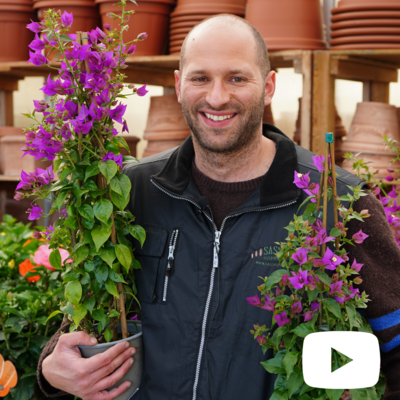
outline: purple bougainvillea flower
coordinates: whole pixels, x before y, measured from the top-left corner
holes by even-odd
[[[308,251],[306,248],[302,247],[300,248],[290,257],[294,260],[300,265],[301,265],[307,262],[307,255]]]
[[[273,317],[276,319],[276,320],[279,327],[280,327],[288,323],[290,323],[290,319],[288,317],[285,310],[280,314],[278,314]]]
[[[320,306],[318,301],[313,301],[312,303],[311,301],[310,307],[312,312],[319,311],[319,308]]]
[[[316,246],[318,245],[317,238],[315,237],[307,236],[306,240],[306,244],[307,248],[311,248]]]
[[[137,314],[135,315],[134,316],[129,319],[131,320],[137,320],[138,318]]]
[[[130,55],[135,53],[136,49],[136,45],[131,45],[128,50],[127,53],[128,54]]]
[[[29,59],[27,63],[31,62],[36,66],[47,64],[48,62],[47,58],[44,56],[39,52],[33,52],[29,51],[30,58]]]
[[[261,302],[257,294],[255,296],[247,298],[246,299],[248,302],[250,304],[257,307],[260,307],[261,303]]]
[[[266,295],[264,304],[260,307],[263,309],[264,309],[268,310],[273,311],[275,310],[275,306],[276,302],[273,299],[273,298],[268,295]]]
[[[15,196],[14,197],[15,200],[18,201],[22,200],[24,198],[24,194],[20,192],[16,192]]]
[[[305,284],[312,292],[315,289],[316,285],[319,281],[318,277],[315,276],[315,278],[311,275],[309,275],[307,279],[307,283]]]
[[[49,106],[44,100],[40,100],[40,101],[37,100],[33,100],[33,101],[35,108],[35,112],[44,112]]]
[[[309,189],[304,189],[304,190],[309,196],[313,196],[317,197],[319,193],[319,184],[313,183],[307,188]],[[317,199],[313,198],[312,197],[311,202],[315,203]]]
[[[27,28],[33,32],[36,33],[40,33],[42,30],[42,26],[38,23],[31,20],[31,24],[26,25],[26,29]]]
[[[107,23],[103,24],[103,26],[104,30],[111,31],[112,27],[110,24],[105,24]]]
[[[312,311],[308,311],[305,313],[301,315],[304,317],[304,322],[306,322],[313,319],[314,317],[314,313]]]
[[[61,22],[66,26],[71,26],[73,22],[73,13],[68,13],[65,11],[61,16]]]
[[[342,304],[346,301],[345,297],[336,296],[332,297],[339,303]]]
[[[317,239],[318,244],[321,245],[335,239],[334,237],[327,236],[327,233],[325,227],[318,232],[318,233],[316,237]]]
[[[36,32],[35,38],[29,45],[30,48],[35,51],[42,51],[45,47],[45,42],[40,39],[37,33]]]
[[[137,89],[137,95],[142,97],[143,96],[144,96],[149,92],[146,90],[147,84],[146,84]]]
[[[257,336],[257,338],[256,339],[259,344],[262,345],[266,343],[266,338],[263,334],[263,336]]]
[[[127,106],[125,105],[119,104],[115,109],[107,111],[109,112],[110,119],[111,118],[117,122],[118,122],[121,124],[123,124],[122,118],[126,110]]]
[[[128,132],[129,134],[129,131],[127,123],[125,119],[123,119],[123,122],[122,133],[124,132]]]
[[[93,125],[93,121],[90,121],[86,123],[78,119],[74,120],[72,120],[70,121],[72,125],[74,128],[75,133],[80,133],[85,134],[85,135],[89,133]]]
[[[323,230],[323,222],[319,219],[318,218],[312,226],[313,230],[314,228],[314,231],[318,233],[322,228]]]
[[[306,174],[302,174],[296,171],[294,171],[294,179],[293,183],[299,188],[304,189],[308,188],[310,179],[309,176],[310,172],[309,172]]]
[[[292,284],[295,289],[302,289],[305,284],[307,284],[308,280],[308,274],[307,270],[303,271],[302,271],[300,267],[299,270],[297,274],[296,273],[292,271],[292,273],[294,276],[295,277],[290,277],[288,278]]]
[[[363,243],[364,240],[369,236],[362,232],[361,228],[360,231],[359,231],[352,236],[352,238],[355,242],[359,244]]]
[[[301,312],[303,308],[302,307],[301,301],[299,301],[295,303],[291,306],[292,314],[295,314]]]
[[[31,203],[31,209],[30,207],[27,211],[28,214],[29,212],[28,220],[32,221],[35,220],[39,219],[42,215],[43,214],[43,210],[40,207],[33,203]]]
[[[102,159],[102,161],[113,160],[118,165],[122,168],[122,164],[123,160],[122,159],[122,155],[114,155],[114,153],[110,152]]]
[[[378,196],[380,193],[380,189],[379,187],[375,187],[371,189],[371,192],[376,196]]]
[[[393,176],[385,176],[387,177],[383,178],[389,182],[391,182],[395,179],[394,178]]]
[[[331,283],[331,292],[329,293],[333,294],[342,292],[342,289],[343,281],[339,281],[337,282]]]
[[[325,168],[325,156],[319,156],[317,155],[312,157],[313,161],[314,162],[310,164],[315,166],[318,170],[320,173],[324,172]]]
[[[54,233],[54,228],[51,224],[49,227],[45,229],[46,230],[41,233],[45,235],[46,235],[46,239],[49,240],[50,240],[52,233]]]
[[[358,263],[357,262],[355,258],[351,266],[351,269],[357,272],[359,272],[364,264]]]
[[[145,40],[148,36],[149,35],[145,32],[138,34],[137,39],[140,40]]]
[[[393,186],[392,190],[388,193],[388,196],[394,199],[396,199],[398,195],[396,190],[394,186]]]
[[[326,252],[323,258],[322,257],[322,262],[326,269],[331,270],[335,270],[337,265],[338,265],[344,262],[344,260],[339,256],[335,254],[328,248],[327,248]]]

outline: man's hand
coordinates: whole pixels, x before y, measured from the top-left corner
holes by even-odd
[[[47,381],[54,387],[79,397],[84,400],[109,400],[114,398],[124,392],[130,385],[130,381],[123,382],[120,386],[109,391],[104,390],[112,386],[124,376],[131,366],[134,361],[132,357],[136,350],[126,342],[115,345],[103,353],[91,357],[87,359],[83,358],[77,345],[82,345],[91,346],[97,344],[97,340],[84,332],[74,332],[61,335],[57,344],[52,354],[45,358],[42,365],[42,372]]]

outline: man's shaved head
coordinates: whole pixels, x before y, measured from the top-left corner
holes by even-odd
[[[246,20],[235,15],[229,14],[219,14],[210,17],[202,21],[191,29],[184,41],[181,50],[180,67],[179,68],[182,73],[184,67],[187,48],[190,38],[196,31],[201,30],[206,32],[208,29],[224,27],[234,27],[238,29],[247,29],[252,35],[254,39],[255,55],[256,53],[255,60],[260,69],[263,79],[264,79],[270,71],[270,64],[268,56],[268,51],[264,40],[260,33]],[[210,36],[210,40],[217,40],[217,38]]]

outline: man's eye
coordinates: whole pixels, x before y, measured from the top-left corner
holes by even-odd
[[[232,81],[239,83],[244,81],[244,79],[240,77],[234,77],[233,76]]]
[[[197,78],[193,78],[193,81],[202,82],[204,82],[208,79],[204,77],[195,77]]]

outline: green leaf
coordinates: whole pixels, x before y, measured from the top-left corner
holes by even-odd
[[[65,314],[69,314],[73,316],[75,315],[73,306],[71,302],[69,302],[64,306],[60,307],[61,312]]]
[[[118,167],[116,163],[112,160],[108,160],[104,162],[100,161],[98,164],[100,171],[104,176],[106,179],[108,184],[109,184],[111,179],[114,177],[118,170]]]
[[[93,319],[94,319],[97,321],[101,322],[104,327],[106,324],[106,316],[103,309],[95,309],[97,310],[93,310],[92,315]]]
[[[354,326],[355,319],[356,315],[356,311],[353,305],[349,304],[347,306],[346,304],[346,309],[349,320],[350,328],[350,332]]]
[[[115,317],[120,316],[120,314],[117,310],[113,309],[109,312],[109,318],[111,318]]]
[[[331,312],[338,318],[342,320],[341,310],[339,304],[336,300],[328,298],[323,300],[325,305],[327,309]]]
[[[331,279],[325,272],[321,271],[316,271],[315,274],[323,283],[329,286],[331,285]]]
[[[102,222],[107,225],[110,217],[113,210],[113,206],[111,202],[106,199],[102,198],[98,200],[97,200],[93,207],[94,214],[98,220],[99,219]]]
[[[125,198],[117,193],[113,191],[111,191],[110,194],[111,199],[114,204],[122,211],[124,211],[124,210],[127,205],[129,201],[129,197],[127,198]]]
[[[144,229],[141,226],[137,225],[129,225],[129,231],[130,233],[134,238],[138,240],[141,245],[141,248],[143,248],[143,245],[146,238],[146,233]]]
[[[90,230],[92,229],[94,225],[94,221],[93,221],[83,218],[82,221],[83,226],[87,229]]]
[[[103,248],[101,251],[100,256],[111,268],[112,266],[112,264],[116,257],[115,249],[113,248],[107,248],[109,249]]]
[[[104,337],[106,341],[106,342],[110,342],[112,340],[113,336],[112,330],[109,328],[107,328],[104,333]]]
[[[297,339],[297,336],[294,334],[289,334],[291,333],[284,335],[283,339],[284,341],[285,347],[289,352],[292,347],[293,347]]]
[[[270,398],[269,400],[288,400],[289,396],[288,391],[276,390],[278,391],[274,391],[274,392]]]
[[[84,269],[88,272],[90,272],[94,270],[94,263],[91,261],[86,261],[84,265]]]
[[[89,177],[97,175],[100,173],[100,168],[99,170],[98,162],[95,162],[90,166],[86,168],[85,175],[85,180],[84,178],[85,182]]]
[[[89,220],[94,222],[94,214],[92,206],[89,205],[89,204],[85,204],[78,208],[78,210],[79,214],[85,218]]]
[[[100,247],[105,243],[110,236],[111,234],[111,227],[107,228],[102,226],[97,225],[91,230],[91,235],[96,247],[96,250],[99,251]]]
[[[88,311],[91,313],[95,304],[95,297],[93,296],[94,297],[90,297],[86,299],[85,298],[84,304]]]
[[[368,396],[366,391],[363,387],[362,389],[350,389],[351,399],[354,400],[363,400],[368,399]]]
[[[294,329],[291,332],[295,333],[298,336],[303,338],[307,336],[309,334],[314,332],[313,327],[307,322],[299,325]]]
[[[311,291],[307,286],[306,292],[307,290],[308,298],[309,302],[311,302],[315,300],[318,295],[319,291],[318,292],[318,288],[316,288],[313,290]]]
[[[54,316],[62,312],[59,310],[55,310],[57,311],[52,312],[48,318],[47,317],[46,322],[52,318]]]
[[[297,362],[299,353],[297,351],[293,351],[291,352],[287,352],[284,358],[283,359],[283,365],[287,374],[288,379],[293,371],[293,369]]]
[[[67,283],[65,290],[65,298],[69,301],[74,305],[78,305],[80,300],[82,296],[82,287],[80,282],[76,280]]]
[[[273,285],[281,280],[283,275],[287,274],[287,270],[278,270],[276,271],[275,271],[269,276],[265,285],[265,288],[268,289],[272,288]]]
[[[369,387],[371,388],[366,388],[367,396],[368,394],[368,399],[373,400],[379,400],[380,398],[380,396],[379,398],[375,389],[375,387]]]
[[[113,270],[110,270],[109,275],[109,277],[112,281],[117,282],[125,283],[126,285],[126,281],[124,279],[122,274],[118,273]]]
[[[65,226],[71,229],[72,230],[76,230],[77,228],[77,222],[75,217],[68,217],[64,222],[64,226]]]
[[[309,391],[313,390],[313,388],[309,386],[305,383],[304,383],[300,392],[300,396]]]
[[[278,349],[281,341],[281,337],[288,332],[288,328],[287,326],[283,326],[276,329],[273,334],[273,342]]]
[[[340,400],[340,397],[343,393],[344,389],[325,389],[326,393],[329,398],[329,400]]]
[[[68,35],[64,34],[60,34],[59,36],[62,41],[65,42],[71,42],[73,41]]]
[[[75,255],[75,261],[77,267],[82,261],[83,261],[86,259],[89,253],[89,248],[86,246],[81,246],[76,250]]]
[[[61,269],[62,265],[62,261],[60,253],[58,249],[55,249],[50,253],[49,260],[51,266],[57,270],[57,269]]]
[[[73,318],[74,322],[78,328],[78,326],[82,319],[86,316],[87,312],[86,306],[83,304],[78,304],[77,306],[76,304],[74,311],[75,311],[75,315]]]
[[[119,296],[117,288],[115,284],[111,279],[107,279],[107,280],[105,283],[105,287],[108,292],[115,297],[119,299]]]
[[[339,228],[335,227],[333,228],[332,228],[329,234],[329,236],[333,237],[337,237],[341,236],[342,232]]]
[[[283,359],[281,358],[277,358],[275,355],[275,357],[264,362],[261,362],[261,365],[269,372],[275,374],[285,373],[285,370],[283,366]]]
[[[102,264],[96,268],[95,272],[95,276],[98,282],[102,284],[104,284],[108,277],[109,269],[105,264]]]
[[[290,377],[287,382],[287,386],[289,391],[289,398],[301,387],[304,382],[302,370],[299,367],[295,366],[293,371]]]
[[[56,199],[53,203],[51,208],[60,210],[64,203],[64,201],[70,190],[68,189],[67,189],[59,192]]]
[[[127,272],[129,272],[129,269],[132,262],[132,253],[130,249],[126,246],[122,244],[118,244],[116,245],[115,246],[115,251],[119,262],[123,265]]]

